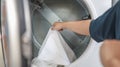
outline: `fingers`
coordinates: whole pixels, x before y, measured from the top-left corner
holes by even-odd
[[[61,22],[55,22],[52,27],[52,30],[56,30],[61,31],[63,30],[63,26]]]

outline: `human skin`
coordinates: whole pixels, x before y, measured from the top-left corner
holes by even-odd
[[[63,29],[68,29],[79,34],[85,35],[89,35],[89,27],[91,20],[84,20],[82,21],[76,21],[64,22],[60,23],[62,22],[57,22],[53,24],[53,28],[51,29],[55,30],[59,30],[59,31]]]
[[[103,62],[104,67],[120,67],[120,40],[105,40],[103,44],[100,49],[100,53],[102,64]]]
[[[120,51],[119,53],[120,49],[120,40],[104,40],[104,41],[100,49],[100,53],[101,61],[104,67],[120,67]],[[60,31],[64,29],[68,29],[76,33],[84,35],[90,35],[89,27],[90,27],[91,20],[83,20],[81,21],[76,21],[64,22],[60,23],[62,22],[58,22],[54,23],[52,28],[53,30],[57,30]]]

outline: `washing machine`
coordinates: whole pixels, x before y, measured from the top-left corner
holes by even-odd
[[[10,52],[9,54],[11,62],[10,61],[11,66],[9,67],[28,67],[26,66],[22,66],[20,65],[25,62],[23,62],[21,63],[22,59],[21,54],[25,52],[24,49],[22,52],[21,48],[21,44],[22,38],[21,36],[20,38],[21,32],[19,28],[20,26],[23,28],[25,25],[27,31],[26,35],[24,35],[28,40],[25,39],[25,41],[30,41],[31,37],[30,36],[32,31],[32,38],[33,44],[32,43],[33,53],[33,58],[37,56],[40,49],[49,29],[52,25],[54,22],[58,21],[62,22],[63,21],[76,21],[90,19],[95,19],[101,15],[112,6],[112,2],[113,3],[115,4],[117,0],[114,1],[110,0],[29,0],[29,5],[28,7],[28,3],[27,0],[6,0],[7,13],[8,13],[7,17],[8,23],[8,28],[9,32],[8,35],[9,37],[8,42],[9,42],[7,46],[10,47]],[[64,31],[60,31],[60,32],[64,39],[76,55],[77,59],[67,66],[65,67],[103,67],[103,66],[100,61],[100,54],[99,56],[100,47],[102,43],[98,43],[95,41],[89,36],[78,35],[78,34],[73,32],[69,30],[62,30]],[[30,22],[29,7],[31,8],[30,9],[31,19],[32,23],[31,25]],[[30,54],[30,51],[26,51],[27,55],[26,57],[28,58]],[[20,22],[25,22],[23,21],[27,22],[25,24],[21,25],[19,25]],[[30,46],[27,45],[25,49],[27,48],[27,50]],[[24,44],[28,44],[30,43],[26,43]],[[32,25],[32,27],[30,26]],[[30,29],[32,28],[32,30]],[[7,64],[6,62],[5,64]],[[28,64],[27,62],[26,64]]]
[[[58,21],[62,22],[63,21],[75,21],[91,19],[95,19],[99,16],[101,15],[108,9],[112,6],[112,1],[110,0],[31,0],[30,3],[31,12],[32,22],[32,30],[33,36],[32,34],[33,40],[33,54],[35,58],[38,54],[39,49],[40,49],[49,29],[52,25],[54,22]],[[64,39],[68,44],[75,54],[77,58],[76,60],[66,67],[103,67],[100,61],[100,57],[99,53],[100,47],[102,43],[98,43],[91,38],[92,37],[88,36],[79,35],[69,30],[62,30],[64,31],[60,31],[60,32]]]

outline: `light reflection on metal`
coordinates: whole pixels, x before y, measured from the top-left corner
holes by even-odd
[[[27,58],[27,62],[28,64],[26,65],[30,66],[31,65],[32,55],[32,47],[31,43],[32,35],[31,37],[32,33],[32,31],[31,27],[32,29],[31,24],[31,20],[30,11],[29,4],[28,0],[23,0],[23,2],[24,8],[23,6],[24,10],[24,15],[25,13],[24,17],[25,15],[25,20],[26,30],[23,36],[22,35],[23,43],[23,53],[26,58]]]
[[[17,6],[18,8],[17,1],[18,0],[6,0],[6,7],[7,15],[8,29],[9,35],[8,33],[9,39],[9,67],[22,67],[21,64],[22,66],[21,59],[22,59],[21,56],[21,51],[20,44],[21,46],[20,41],[20,35],[19,22],[20,24],[19,20]]]

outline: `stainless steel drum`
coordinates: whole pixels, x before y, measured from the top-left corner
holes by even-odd
[[[47,33],[52,24],[56,21],[72,21],[76,20],[89,19],[90,17],[89,18],[89,13],[86,7],[85,8],[85,4],[81,1],[83,0],[44,0],[44,1],[40,3],[40,1],[33,1],[30,3],[31,9],[32,22],[33,32],[33,40],[34,46],[33,44],[34,50],[33,49],[34,57],[37,55],[38,51],[39,50],[41,45],[44,40]],[[77,57],[80,57],[87,47],[90,40],[90,37],[89,36],[85,36],[79,35],[69,30],[65,30],[61,32],[60,32],[65,40],[75,53]]]

